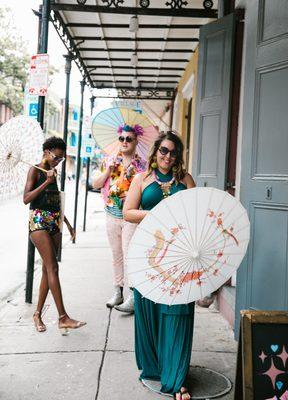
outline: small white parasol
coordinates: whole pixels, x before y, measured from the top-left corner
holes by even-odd
[[[157,303],[172,305],[189,303],[203,298],[216,290],[229,279],[239,266],[246,252],[250,235],[250,224],[246,211],[238,200],[226,192],[213,188],[194,188],[187,190],[181,191],[161,201],[157,206],[153,208],[138,226],[130,243],[127,260],[128,266],[129,283],[145,297]]]
[[[44,139],[43,132],[39,124],[36,120],[26,116],[17,116],[7,121],[0,129],[0,201],[11,197],[18,194],[23,191],[28,170],[30,166],[40,162],[42,154],[42,146]]]

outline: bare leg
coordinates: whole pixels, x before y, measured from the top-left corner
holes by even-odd
[[[50,289],[56,305],[59,315],[59,328],[72,329],[78,328],[84,326],[85,322],[80,322],[70,318],[67,314],[64,307],[61,288],[58,273],[58,265],[56,256],[57,254],[59,242],[59,236],[57,235],[52,239],[50,235],[45,231],[37,231],[30,235],[31,239],[38,251],[43,261],[43,267],[46,271],[47,281],[44,273],[42,276],[40,287],[39,299],[36,313],[34,315],[34,322],[38,314],[38,320],[42,322],[39,310],[43,308],[49,289]],[[46,285],[48,281],[48,290]]]
[[[41,314],[44,305],[49,291],[48,279],[47,270],[44,264],[44,262],[42,262],[42,276],[39,289],[39,295],[37,307],[37,311]],[[60,242],[60,233],[57,233],[51,237],[55,251],[55,254],[58,254],[58,250]]]
[[[58,273],[58,265],[56,257],[56,253],[53,241],[49,234],[45,231],[36,231],[32,232],[30,236],[32,241],[37,249],[43,261],[43,266],[46,270],[47,276],[48,286],[50,289],[54,299],[59,315],[67,314],[64,307],[60,283]],[[42,289],[44,291],[39,294],[39,300],[38,305],[42,308],[44,303],[47,296],[48,291],[46,285],[45,279],[45,275],[42,275],[43,281],[43,288],[40,284],[40,290]],[[37,306],[37,311],[39,311],[38,308]],[[41,281],[42,284],[42,278]]]
[[[37,307],[33,317],[36,328],[39,332],[43,332],[47,329],[42,319],[42,312],[49,290],[48,279],[47,270],[44,264],[44,262],[42,262],[42,275],[40,284],[39,289],[39,294]],[[56,255],[58,252],[58,250],[60,242],[60,233],[51,236]]]

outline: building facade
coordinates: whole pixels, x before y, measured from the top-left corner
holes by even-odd
[[[187,151],[187,166],[198,186],[213,186],[228,191],[239,198],[248,212],[251,225],[251,237],[248,251],[236,275],[218,293],[218,302],[222,313],[238,331],[240,309],[288,310],[288,163],[287,159],[288,145],[288,116],[287,112],[288,96],[288,2],[281,0],[258,0],[248,1],[240,0],[235,3],[234,12],[200,28],[199,48],[193,55],[179,84],[174,104],[173,127],[182,135]]]

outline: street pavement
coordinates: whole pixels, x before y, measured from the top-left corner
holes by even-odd
[[[70,332],[69,336],[61,336],[57,327],[57,313],[50,295],[47,301],[44,318],[48,330],[44,333],[36,333],[32,322],[40,276],[40,269],[36,270],[34,283],[33,304],[25,304],[24,297],[25,257],[15,271],[17,278],[13,284],[14,290],[10,290],[9,299],[3,302],[0,311],[0,400],[122,400],[126,399],[151,400],[163,397],[151,392],[140,383],[134,357],[133,316],[126,316],[114,310],[108,310],[104,304],[112,293],[111,272],[111,255],[106,236],[104,214],[101,210],[102,204],[98,194],[89,193],[87,221],[87,231],[82,233],[83,207],[83,191],[80,200],[78,234],[76,244],[65,242],[60,267],[60,271],[64,300],[68,313],[74,318],[87,321],[87,326]],[[231,330],[219,313],[215,310],[197,308],[191,364],[207,367],[224,374],[233,381],[235,372],[236,356],[236,344]],[[19,231],[14,245],[10,245],[11,254],[15,255],[24,244],[19,242],[26,240],[26,228],[23,220],[22,226],[23,230],[21,240]],[[70,201],[67,205],[67,214],[72,216],[73,206]],[[227,400],[233,400],[233,391],[221,398]],[[9,256],[6,260],[4,279],[10,264]],[[72,186],[68,190],[68,199],[73,191]],[[1,279],[2,294],[4,286]]]

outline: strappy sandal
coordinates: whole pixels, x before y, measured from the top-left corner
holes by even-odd
[[[45,332],[47,328],[46,329],[46,325],[41,320],[41,312],[39,311],[35,311],[33,315],[34,324],[37,331],[38,332]]]
[[[174,393],[173,395],[173,399],[177,400],[176,399],[176,395],[178,394],[181,394],[181,399],[183,395],[188,394],[189,394],[190,398],[192,397],[190,395],[188,389],[184,388],[186,389],[182,390],[180,388],[180,392]]]
[[[67,317],[67,314],[62,314],[64,315],[60,315],[59,318],[58,327],[62,335],[63,336],[67,336],[69,333],[69,329],[77,329],[82,327],[87,324],[84,322],[74,320],[74,322],[70,323],[65,323],[61,322],[61,318],[62,319],[65,317]]]

